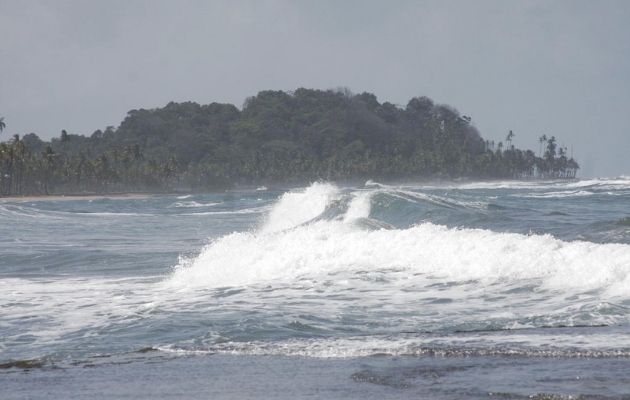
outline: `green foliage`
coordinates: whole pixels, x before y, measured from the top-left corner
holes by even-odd
[[[204,190],[242,184],[258,184],[300,182],[322,179],[368,178],[372,179],[473,177],[478,178],[549,178],[574,177],[579,166],[574,160],[566,158],[566,151],[558,152],[555,137],[543,139],[547,146],[544,157],[538,157],[532,152],[517,149],[511,144],[514,134],[511,130],[506,139],[507,148],[482,139],[468,116],[462,116],[452,107],[436,104],[427,97],[413,97],[404,108],[386,102],[381,104],[372,93],[351,94],[348,90],[325,91],[300,88],[291,93],[280,91],[263,91],[245,101],[242,111],[230,104],[169,103],[164,108],[131,110],[118,128],[110,127],[96,131],[89,137],[62,132],[60,137],[46,143],[33,134],[0,144],[0,194],[69,193],[135,191]]]

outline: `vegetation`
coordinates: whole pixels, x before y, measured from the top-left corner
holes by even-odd
[[[17,134],[0,145],[0,195],[140,191],[203,190],[233,186],[357,178],[387,179],[398,178],[574,178],[579,165],[572,159],[567,158],[566,149],[558,147],[555,137],[540,137],[540,155],[515,148],[512,142],[515,135],[511,130],[504,144],[484,141],[468,117],[445,105],[439,105],[425,97],[412,98],[404,108],[387,102],[380,104],[372,93],[354,95],[346,91],[322,91],[301,88],[291,93],[280,91],[264,91],[246,101],[242,110],[230,104],[169,103],[164,108],[131,110],[118,128],[110,127],[96,131],[89,137],[61,132],[61,136],[46,143],[33,133],[21,137]],[[0,131],[5,128],[4,120],[0,119]]]

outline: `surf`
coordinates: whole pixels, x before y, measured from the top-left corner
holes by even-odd
[[[543,235],[494,232],[486,229],[454,228],[428,222],[418,223],[406,229],[369,229],[356,221],[369,218],[373,210],[372,200],[376,194],[384,193],[400,197],[399,191],[382,187],[345,193],[345,204],[343,190],[331,184],[316,183],[306,188],[285,193],[280,197],[259,228],[245,232],[236,232],[216,239],[202,249],[197,257],[185,260],[176,267],[167,283],[176,287],[213,287],[242,286],[293,281],[306,278],[318,280],[340,273],[356,273],[385,270],[403,271],[386,278],[403,282],[427,280],[467,282],[473,279],[487,285],[496,282],[534,281],[539,288],[569,292],[596,290],[606,297],[630,298],[630,246],[623,244],[602,244],[583,241],[562,241],[548,234]],[[426,196],[417,194],[410,198],[424,200]],[[336,206],[338,213],[329,211]]]

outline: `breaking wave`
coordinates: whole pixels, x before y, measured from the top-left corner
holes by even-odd
[[[0,354],[5,359],[27,360],[69,347],[97,352],[115,352],[148,346],[165,351],[263,355],[293,355],[315,357],[350,357],[379,354],[400,355],[504,355],[547,357],[630,357],[630,341],[626,332],[630,322],[630,246],[627,241],[629,223],[621,197],[597,197],[610,182],[595,181],[584,183],[484,183],[488,185],[528,185],[532,188],[471,193],[470,183],[453,183],[455,190],[428,189],[422,186],[392,186],[371,182],[351,188],[321,182],[272,197],[275,192],[243,194],[243,198],[163,198],[112,205],[0,203],[0,215],[8,225],[19,225],[23,233],[2,244],[5,265],[27,263],[29,275],[0,280],[1,331]],[[107,268],[121,266],[118,257],[136,248],[135,237],[152,231],[161,233],[148,238],[143,249],[126,262],[124,275],[102,273]],[[152,253],[165,251],[166,240],[181,240],[167,256],[155,258],[159,271],[146,274],[137,267]],[[46,233],[34,236],[44,224],[53,233],[76,226],[75,237],[49,242]],[[70,258],[80,270],[66,269],[53,276],[33,267],[67,263]],[[550,201],[519,197],[514,194],[557,197],[584,196],[582,200]],[[541,231],[553,234],[528,234],[530,219],[548,222]],[[589,207],[607,204],[610,199],[614,207],[587,216]],[[111,232],[128,234],[129,246],[113,240]],[[84,241],[87,232],[95,231],[114,243],[109,248],[99,235]],[[199,250],[196,240],[210,232],[212,240]],[[105,265],[98,273],[90,271],[94,259]],[[21,254],[41,239],[37,252]],[[162,234],[166,225],[178,229],[169,236]],[[189,246],[179,262],[175,261],[184,243]],[[221,206],[202,202],[221,201]],[[216,217],[195,219],[203,214]]]
[[[176,268],[168,283],[177,287],[215,287],[240,286],[294,281],[300,279],[322,280],[340,274],[372,272],[386,270],[393,272],[384,278],[406,283],[430,280],[463,282],[474,280],[484,283],[527,281],[544,290],[581,291],[595,290],[608,297],[630,298],[630,246],[623,244],[600,244],[580,241],[566,242],[547,235],[527,235],[512,233],[500,233],[482,229],[450,228],[432,223],[421,223],[406,229],[384,229],[357,223],[361,219],[369,220],[373,210],[372,198],[380,193],[426,201],[424,194],[395,192],[385,187],[348,193],[330,184],[317,183],[303,190],[286,193],[278,200],[259,230],[233,233],[215,240],[205,247],[196,258],[186,260]],[[454,202],[439,201],[450,207]]]

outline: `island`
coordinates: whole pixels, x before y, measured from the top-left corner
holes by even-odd
[[[241,109],[231,104],[212,103],[203,105],[194,102],[170,103],[161,108],[131,110],[117,128],[112,126],[94,132],[88,136],[62,131],[59,137],[44,141],[34,133],[10,136],[0,143],[0,196],[191,191],[195,192],[249,185],[287,184],[321,180],[372,179],[570,179],[575,178],[579,165],[556,140],[555,136],[541,136],[538,154],[531,150],[520,150],[513,145],[514,132],[508,130],[504,143],[484,140],[470,118],[447,105],[437,104],[427,97],[413,97],[404,107],[387,102],[380,103],[372,93],[354,94],[347,89],[325,90],[300,88],[291,92],[267,90],[247,99]],[[5,120],[0,118],[0,130],[6,130]]]

